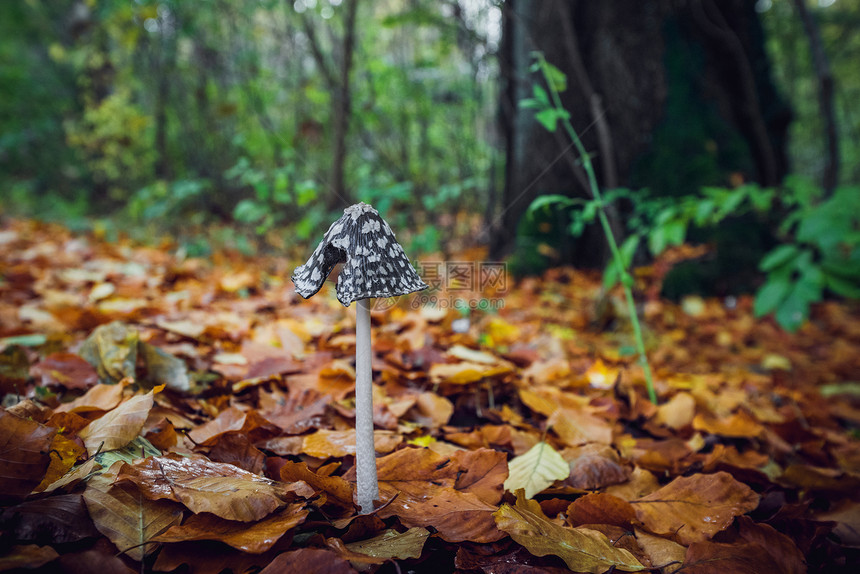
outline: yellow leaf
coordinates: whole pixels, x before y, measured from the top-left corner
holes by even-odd
[[[606,536],[595,530],[584,528],[567,528],[556,524],[547,519],[536,501],[526,499],[521,489],[517,494],[517,500],[515,506],[504,504],[494,514],[497,527],[511,536],[514,540],[536,556],[554,555],[560,557],[572,571],[600,574],[613,567],[619,571],[634,572],[644,570],[644,566],[627,550],[614,547]]]
[[[527,452],[509,461],[509,475],[504,484],[504,488],[510,492],[514,492],[519,489],[524,489],[526,498],[531,498],[551,485],[557,480],[565,480],[570,474],[570,465],[547,442],[539,442]]]

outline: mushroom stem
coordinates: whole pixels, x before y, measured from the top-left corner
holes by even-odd
[[[363,514],[373,512],[373,502],[379,496],[374,441],[372,391],[370,308],[370,298],[357,300],[356,315],[356,383],[355,387],[356,401],[356,458],[357,500]]]

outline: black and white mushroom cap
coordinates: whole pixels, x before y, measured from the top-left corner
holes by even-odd
[[[395,238],[394,232],[371,205],[359,203],[345,209],[343,216],[332,224],[305,265],[297,267],[292,276],[298,294],[305,298],[309,298],[319,291],[334,266],[339,263],[345,263],[337,279],[336,291],[338,300],[345,306],[361,299],[403,295],[428,288],[418,275]]]

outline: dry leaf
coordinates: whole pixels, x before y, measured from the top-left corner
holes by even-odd
[[[0,407],[0,499],[19,499],[25,497],[41,482],[49,467],[50,459],[49,451],[56,429],[11,414]]]
[[[402,533],[389,529],[377,536],[366,540],[345,544],[346,548],[350,551],[379,558],[391,559],[395,558],[399,559],[420,558],[426,540],[431,534],[425,528],[413,527]]]
[[[515,492],[519,489],[524,489],[526,498],[531,498],[558,480],[565,480],[570,474],[570,466],[547,442],[539,442],[526,453],[511,460],[508,465],[509,475],[503,484],[506,491]]]
[[[304,503],[292,503],[281,511],[253,523],[226,520],[209,513],[203,513],[190,516],[182,525],[176,525],[154,539],[160,542],[179,542],[195,540],[217,540],[239,550],[254,554],[260,554],[272,548],[284,534],[304,521],[309,511],[304,508]]]
[[[657,534],[674,537],[678,542],[685,545],[710,539],[713,535],[729,526],[735,517],[754,510],[758,506],[759,496],[746,485],[737,481],[727,472],[719,472],[711,475],[698,474],[688,477],[680,477],[647,496],[631,502],[634,506],[637,517],[648,530]]]
[[[148,544],[154,537],[181,521],[182,513],[181,506],[169,501],[147,499],[132,483],[113,484],[116,474],[116,467],[111,467],[108,472],[90,478],[83,495],[90,515],[97,529],[115,544],[119,550],[136,560],[141,560],[157,548],[157,543]]]
[[[494,515],[498,528],[508,533],[515,541],[523,546],[536,556],[555,555],[563,559],[572,571],[601,574],[610,568],[620,571],[634,572],[646,569],[629,551],[614,547],[606,536],[594,530],[583,528],[565,528],[548,520],[537,502],[525,499],[523,491],[518,491],[516,505],[503,504]]]
[[[93,456],[96,452],[113,450],[123,447],[139,435],[153,405],[153,398],[155,393],[160,391],[160,386],[144,395],[135,396],[91,423],[77,434],[83,440],[89,455]]]
[[[246,522],[258,521],[274,511],[284,506],[291,493],[308,496],[314,492],[307,484],[299,482],[288,487],[227,464],[212,462],[204,458],[186,458],[173,454],[158,457],[150,457],[133,465],[125,463],[120,469],[116,483],[132,482],[150,499],[167,499],[182,503],[194,513],[209,512],[224,519]]]

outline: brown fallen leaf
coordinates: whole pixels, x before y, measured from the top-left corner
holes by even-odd
[[[377,459],[378,475],[380,483],[380,492],[386,491],[392,496],[397,492],[412,495],[419,498],[426,493],[428,486],[450,487],[458,490],[475,494],[480,500],[493,505],[498,504],[503,493],[502,485],[507,477],[507,458],[504,453],[489,449],[479,449],[472,451],[458,451],[451,456],[445,456],[426,448],[406,448]],[[349,481],[355,477],[352,471],[345,476]]]
[[[258,522],[252,523],[225,520],[208,513],[203,513],[190,516],[182,525],[174,525],[170,529],[154,538],[154,541],[169,543],[197,540],[217,540],[239,550],[255,554],[263,553],[273,547],[284,534],[304,521],[309,511],[304,508],[304,503],[296,502]]]
[[[735,480],[729,473],[719,472],[711,475],[698,474],[688,477],[679,477],[653,493],[631,502],[636,510],[636,516],[648,530],[657,534],[674,537],[680,543],[686,545],[710,539],[713,535],[729,526],[735,517],[756,509],[760,497],[746,485]]]
[[[224,519],[246,522],[258,521],[286,504],[286,500],[295,495],[307,497],[313,495],[313,489],[304,482],[296,482],[289,486],[266,479],[228,464],[216,463],[202,457],[185,458],[172,453],[163,456],[147,458],[132,465],[125,462],[118,473],[117,483],[131,482],[135,484],[148,499],[167,499],[182,503],[194,513],[209,512]]]
[[[86,510],[81,493],[60,495],[32,500],[4,509],[0,516],[0,523],[9,526],[7,532],[12,534],[19,541],[61,544],[78,541],[85,538],[100,536]]]
[[[353,552],[372,556],[378,558],[391,559],[395,558],[400,559],[417,558],[421,556],[425,541],[430,536],[430,532],[424,528],[416,527],[401,533],[392,529],[386,530],[382,533],[372,538],[345,544],[346,548]]]
[[[25,497],[43,480],[50,463],[50,446],[57,429],[8,413],[6,409],[0,408],[0,500],[17,500]]]
[[[755,438],[761,436],[765,429],[761,424],[743,410],[742,410],[728,417],[718,417],[707,414],[697,414],[693,421],[693,429],[702,431],[717,435],[729,437],[750,438]]]
[[[309,469],[306,463],[297,463],[290,461],[286,461],[280,470],[281,480],[287,483],[302,481],[308,484],[316,490],[324,492],[328,495],[329,500],[333,500],[345,508],[353,509],[353,486],[344,478],[336,476],[321,476]]]
[[[602,491],[627,501],[638,499],[657,490],[660,486],[654,474],[647,470],[637,467],[631,472],[628,482],[612,485],[607,487]]]
[[[355,454],[355,430],[341,431],[319,430],[303,438],[302,453],[318,458],[339,457]],[[374,446],[377,453],[385,454],[394,450],[403,440],[402,436],[391,431],[376,430],[374,434]]]
[[[12,547],[8,553],[0,558],[0,571],[4,571],[18,569],[36,569],[57,559],[59,555],[51,546],[41,546],[34,544],[30,545],[16,545]]]
[[[147,394],[134,396],[106,414],[92,422],[77,434],[83,440],[89,455],[91,456],[100,451],[108,451],[121,448],[130,442],[139,435],[153,405],[155,393],[159,392],[164,387],[156,387]]]
[[[685,547],[671,540],[651,534],[643,530],[636,528],[635,533],[637,542],[654,567],[659,568],[666,574],[671,574],[681,568],[685,558],[686,551]]]
[[[265,462],[265,455],[253,445],[247,435],[235,432],[230,432],[218,435],[215,444],[209,450],[208,455],[211,460],[234,465],[257,475],[262,474]]]
[[[536,556],[554,555],[561,557],[572,571],[601,574],[610,568],[631,573],[646,569],[629,551],[614,547],[606,536],[599,532],[585,528],[566,528],[553,523],[544,515],[536,501],[526,499],[522,491],[518,491],[515,507],[504,503],[494,515],[497,526]]]
[[[485,543],[500,539],[505,535],[497,529],[493,519],[493,513],[498,507],[487,503],[471,492],[463,492],[450,487],[440,487],[431,485],[419,494],[394,491],[388,483],[380,483],[380,499],[391,502],[376,512],[381,518],[398,517],[405,527],[434,527],[441,538],[452,543],[467,541]]]
[[[118,468],[125,463],[117,463],[104,473],[93,476],[88,481],[83,496],[90,515],[97,529],[115,544],[120,551],[139,561],[156,549],[158,545],[149,542],[156,536],[174,525],[179,523],[182,517],[182,507],[174,502],[163,500],[150,500],[141,493],[135,485],[129,483],[113,484]]]
[[[95,411],[108,411],[114,408],[121,403],[125,387],[132,383],[132,379],[125,379],[115,384],[98,384],[91,387],[85,394],[70,402],[59,405],[55,410],[55,414],[64,412],[75,413],[85,413]]]
[[[691,544],[687,549],[682,572],[686,574],[725,574],[729,573],[746,574],[770,574],[781,571],[776,568],[771,556],[759,545],[748,543],[717,543],[706,541]]]
[[[287,572],[301,572],[325,574],[355,574],[356,570],[351,567],[349,563],[333,551],[314,548],[303,548],[298,550],[290,551],[279,555],[258,574],[281,574]]]
[[[91,365],[78,355],[67,352],[57,352],[49,355],[30,369],[31,376],[39,378],[41,386],[55,385],[64,387],[68,389],[87,389],[98,383],[98,375],[96,371]]]
[[[656,417],[656,422],[674,430],[679,430],[691,424],[696,414],[696,405],[694,397],[690,394],[685,392],[678,392],[667,402],[659,405]]]
[[[593,443],[566,449],[560,454],[569,463],[570,469],[569,475],[564,481],[565,485],[580,489],[592,490],[626,482],[630,475],[629,469],[621,460],[617,452],[610,446],[598,443]]]
[[[610,524],[629,529],[636,519],[635,510],[628,502],[609,494],[601,493],[590,493],[572,502],[567,509],[567,523],[574,527],[586,524]]]

